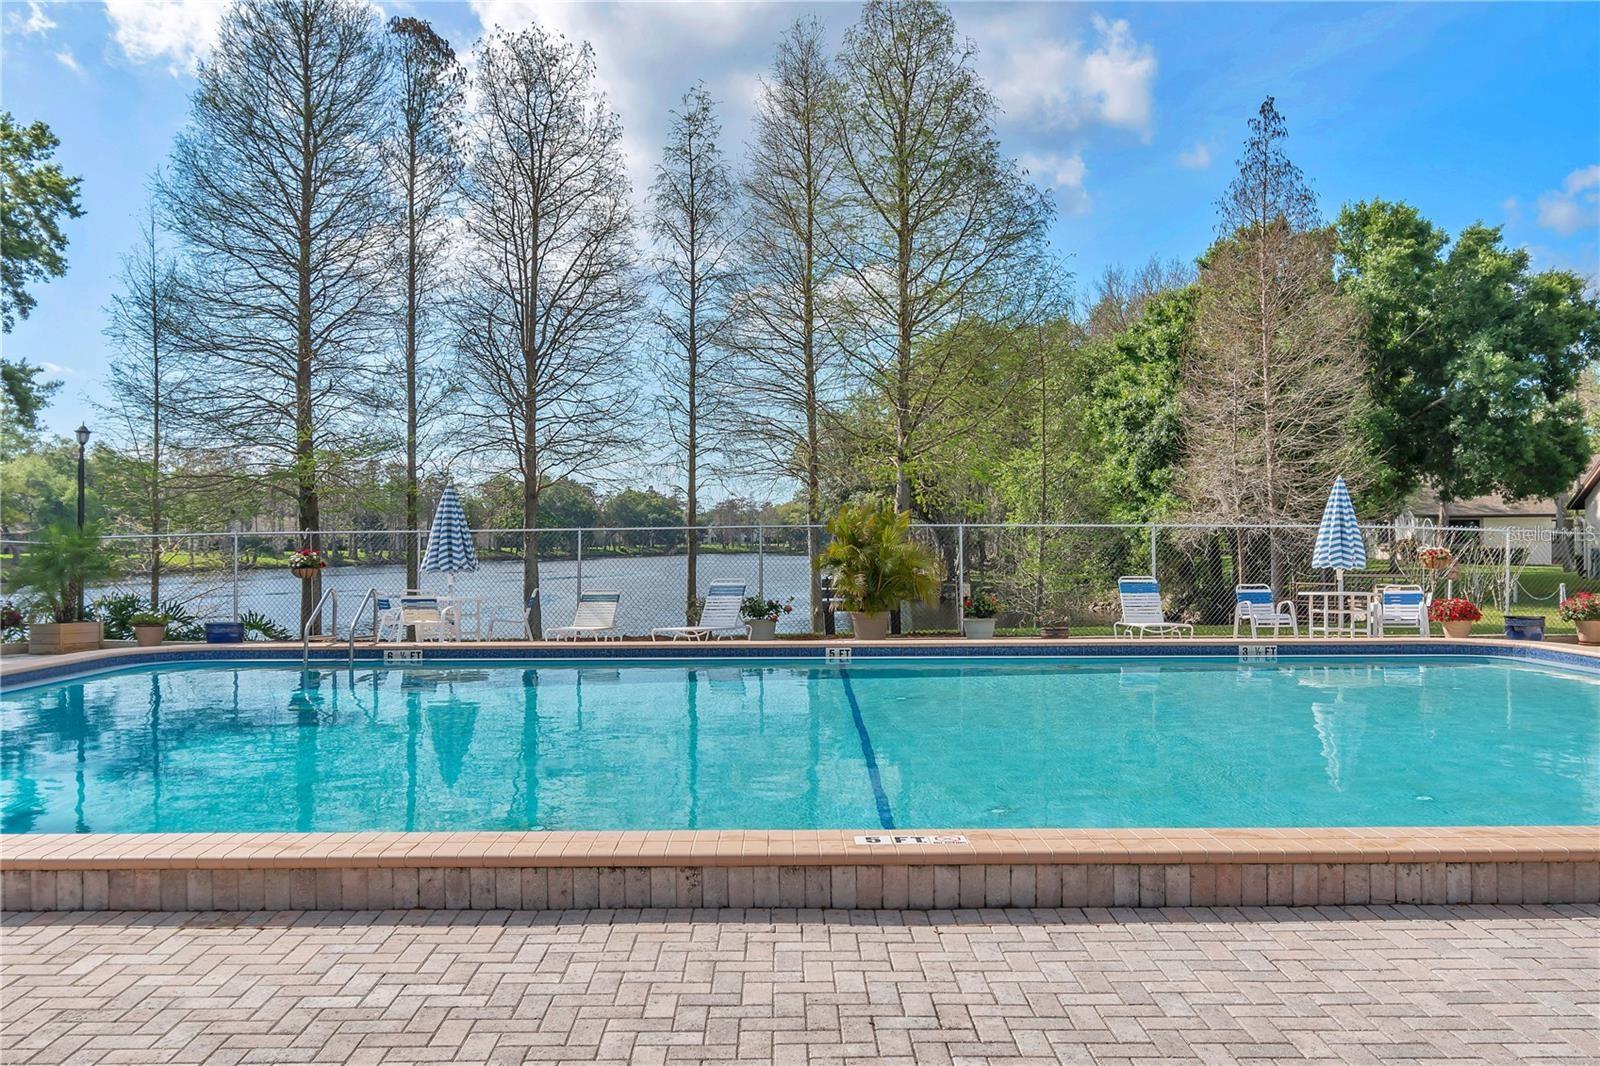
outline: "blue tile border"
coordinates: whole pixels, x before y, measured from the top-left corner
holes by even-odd
[[[453,646],[447,649],[424,648],[422,662],[476,660],[515,662],[562,660],[589,661],[691,659],[823,660],[829,647],[849,647],[854,659],[959,658],[1236,658],[1240,646],[1261,646],[1272,642],[1205,639],[1047,644],[1025,638],[1012,642],[970,642],[913,639],[890,645],[854,645],[849,640],[796,642],[792,645],[755,647],[742,642],[673,642],[648,646],[605,644],[553,644],[532,648]],[[1600,673],[1600,658],[1544,643],[1490,644],[1436,637],[1426,641],[1380,642],[1310,641],[1275,645],[1279,660],[1310,657],[1462,657],[1506,659]],[[159,663],[179,665],[207,662],[299,662],[299,648],[195,647],[191,650],[135,653],[102,660],[13,670],[0,677],[0,688],[8,690],[61,679],[104,674]],[[320,667],[348,662],[348,652],[322,647],[311,652],[310,662]],[[382,663],[385,649],[367,647],[356,650],[357,663]]]

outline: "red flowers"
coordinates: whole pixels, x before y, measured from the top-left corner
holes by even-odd
[[[1429,608],[1429,620],[1436,622],[1476,622],[1481,619],[1482,613],[1479,607],[1468,599],[1457,597],[1436,599]]]
[[[1569,597],[1559,605],[1558,612],[1563,620],[1574,622],[1587,621],[1600,621],[1600,596],[1588,591],[1581,591]]]

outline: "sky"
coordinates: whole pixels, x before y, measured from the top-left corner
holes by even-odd
[[[1060,4],[956,3],[957,26],[975,45],[977,67],[1003,109],[997,124],[1003,149],[1052,192],[1057,208],[1051,243],[1083,293],[1108,265],[1136,266],[1150,258],[1193,260],[1215,234],[1215,202],[1226,186],[1251,116],[1270,94],[1289,124],[1288,152],[1310,179],[1328,218],[1345,202],[1376,197],[1407,201],[1452,233],[1475,220],[1503,226],[1508,242],[1528,248],[1536,266],[1575,269],[1593,281],[1600,267],[1600,8],[1592,4]],[[3,1],[0,5],[0,105],[22,121],[44,120],[61,139],[58,162],[82,180],[83,217],[68,223],[68,276],[34,288],[38,308],[0,341],[7,357],[41,364],[64,385],[45,422],[62,434],[94,415],[110,353],[103,332],[121,255],[134,244],[149,182],[186,120],[196,64],[204,59],[223,7],[208,0],[74,2]],[[643,199],[673,107],[692,84],[702,80],[721,107],[727,152],[742,157],[755,95],[780,31],[798,16],[814,12],[836,41],[858,15],[856,4],[477,2],[374,4],[385,13],[427,18],[464,55],[487,26],[515,28],[533,20],[594,46],[601,83],[622,119],[635,196]]]

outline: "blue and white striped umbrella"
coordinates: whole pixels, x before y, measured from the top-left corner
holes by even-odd
[[[449,574],[452,586],[455,573],[476,571],[478,563],[472,534],[456,491],[453,487],[446,487],[438,504],[430,531],[426,553],[421,565],[422,571]]]
[[[1328,498],[1317,534],[1312,561],[1314,567],[1336,570],[1342,588],[1343,571],[1363,568],[1366,564],[1366,553],[1362,535],[1345,481],[1342,477],[1338,477]]]

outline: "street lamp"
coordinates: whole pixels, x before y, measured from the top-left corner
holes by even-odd
[[[79,445],[77,472],[77,527],[81,534],[85,523],[86,447],[91,434],[85,423],[74,432]],[[84,617],[84,592],[83,583],[79,579],[77,586],[76,620],[81,621]]]

